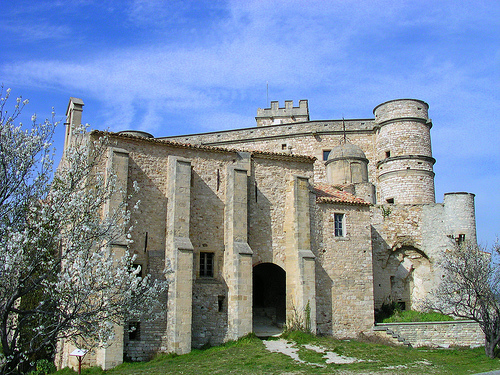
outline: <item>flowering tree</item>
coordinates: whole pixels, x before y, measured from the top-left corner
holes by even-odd
[[[432,292],[426,303],[427,307],[447,315],[473,320],[479,324],[485,335],[485,350],[487,357],[495,358],[495,350],[500,340],[500,265],[498,261],[500,253],[500,246],[498,242],[492,249],[494,254],[487,252],[482,247],[470,242],[464,242],[445,254],[445,258],[440,265],[443,271],[443,278],[436,290]]]
[[[111,250],[116,242],[126,243],[129,213],[124,199],[104,216],[103,207],[109,207],[113,197],[127,193],[119,190],[112,172],[103,170],[106,144],[106,138],[92,140],[82,128],[77,137],[78,141],[65,150],[65,155],[58,169],[53,173],[53,150],[50,143],[56,123],[48,120],[40,123],[33,115],[30,131],[14,124],[27,102],[18,98],[13,114],[9,115],[5,109],[10,90],[4,94],[2,87],[0,103],[0,339],[3,355],[0,365],[0,375],[26,371],[35,354],[54,346],[59,339],[73,339],[90,346],[94,343],[104,344],[113,336],[113,323],[121,325],[126,317],[143,316],[154,317],[153,311],[159,306],[158,298],[167,288],[167,281],[156,281],[147,276],[143,278],[138,276],[140,270],[133,268],[133,257],[124,245],[120,254]]]

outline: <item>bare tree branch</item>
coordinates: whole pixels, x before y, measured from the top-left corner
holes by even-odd
[[[473,320],[478,322],[485,335],[485,353],[491,358],[495,358],[495,349],[500,340],[500,281],[499,244],[494,245],[491,253],[482,247],[470,242],[465,242],[445,253],[439,265],[443,272],[443,277],[440,284],[429,296],[426,303],[427,307],[447,315]]]

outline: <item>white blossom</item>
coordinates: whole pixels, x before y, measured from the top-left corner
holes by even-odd
[[[104,171],[106,138],[91,139],[85,126],[75,130],[74,143],[65,151],[65,155],[57,170],[53,168],[53,150],[50,142],[56,123],[47,120],[36,124],[36,117],[32,118],[32,129],[26,130],[13,124],[28,101],[17,102],[13,112],[10,116],[4,108],[10,92],[7,88],[5,97],[0,99],[0,303],[0,338],[3,344],[4,362],[0,363],[0,373],[5,374],[15,371],[16,366],[42,347],[53,345],[61,338],[79,340],[79,345],[85,342],[88,347],[110,343],[113,336],[113,323],[121,324],[126,317],[141,316],[154,318],[159,306],[158,296],[163,295],[167,287],[167,281],[153,280],[150,276],[136,277],[140,270],[133,268],[134,255],[127,251],[118,259],[111,246],[117,239],[130,237],[129,213],[125,201],[104,216],[104,207],[110,207],[110,198],[117,192],[115,176],[109,171]],[[26,309],[22,302],[31,298],[38,301]],[[31,335],[26,336],[26,325],[28,321],[32,323]],[[29,315],[31,320],[20,319]]]

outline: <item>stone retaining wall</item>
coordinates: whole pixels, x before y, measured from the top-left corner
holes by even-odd
[[[406,342],[410,343],[412,347],[423,347],[421,346],[447,348],[451,346],[474,347],[484,346],[484,335],[477,322],[469,321],[420,322],[398,323],[388,323],[376,324],[375,330],[381,330],[384,328],[393,332]]]

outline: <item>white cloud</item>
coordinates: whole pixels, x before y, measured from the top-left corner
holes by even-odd
[[[69,36],[71,31],[70,27],[63,25],[55,25],[48,22],[29,22],[21,24],[13,21],[0,23],[0,33],[4,35],[8,34],[15,38],[17,38],[25,43],[30,42],[35,42],[43,40],[60,40]]]
[[[271,100],[309,99],[312,119],[372,117],[371,108],[384,101],[404,97],[412,97],[428,101],[434,125],[432,136],[440,182],[455,186],[456,175],[452,173],[458,163],[464,168],[473,168],[469,162],[472,157],[484,164],[500,156],[497,144],[500,138],[496,115],[500,110],[498,91],[500,52],[498,43],[500,3],[485,1],[466,2],[342,0],[304,2],[299,0],[206,2],[160,1],[128,1],[120,8],[113,1],[92,2],[85,1],[66,8],[65,3],[35,2],[40,15],[43,8],[61,21],[55,26],[31,15],[25,29],[16,26],[27,11],[16,13],[21,17],[0,24],[5,33],[15,36],[25,33],[32,40],[54,41],[59,45],[71,44],[72,48],[55,55],[31,53],[22,42],[16,52],[20,57],[0,62],[0,76],[13,83],[44,92],[55,91],[93,101],[93,107],[86,109],[85,116],[98,111],[99,123],[93,122],[94,126],[113,130],[138,129],[151,132],[157,136],[194,132],[202,132],[253,125],[256,108],[265,105],[267,81]],[[117,35],[101,33],[102,43],[91,43],[95,32],[112,25],[106,32],[129,32],[133,42],[123,38],[116,44]],[[75,26],[83,14],[89,24],[83,30]],[[90,43],[73,43],[75,36]],[[93,18],[92,10],[100,13]]]
[[[212,20],[211,34],[219,37],[206,44],[157,44],[112,49],[104,53],[90,53],[87,60],[77,62],[63,59],[49,60],[35,60],[3,66],[1,72],[23,82],[43,86],[58,86],[68,91],[83,91],[106,102],[106,107],[111,109],[108,124],[112,126],[119,120],[121,126],[139,126],[144,129],[153,128],[162,114],[192,107],[194,102],[198,108],[220,107],[243,91],[255,92],[269,82],[277,91],[288,92],[303,91],[308,97],[317,96],[320,102],[326,104],[336,97],[340,104],[357,108],[352,103],[374,104],[388,99],[411,96],[437,102],[453,93],[467,94],[467,88],[476,86],[469,66],[457,66],[453,61],[453,56],[440,56],[437,50],[422,55],[426,47],[418,43],[414,46],[422,57],[418,60],[408,59],[403,53],[396,59],[397,51],[382,45],[377,52],[370,46],[357,44],[367,30],[387,29],[386,22],[393,22],[397,32],[398,24],[407,24],[411,18],[412,25],[436,25],[437,20],[430,16],[400,17],[412,7],[391,2],[385,8],[376,2],[311,2],[308,7],[301,6],[301,2],[236,2],[231,3],[231,17]],[[172,13],[173,3],[136,1],[130,7],[130,17],[139,22],[169,21],[171,16],[187,17],[185,6]],[[138,119],[138,106],[147,115]],[[408,41],[405,51],[412,49],[412,41]],[[442,17],[443,9],[433,15]],[[325,92],[315,92],[319,85]]]

